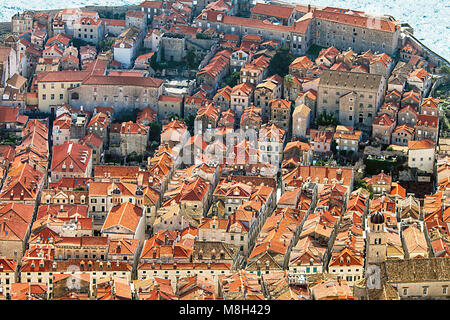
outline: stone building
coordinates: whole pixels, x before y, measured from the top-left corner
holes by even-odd
[[[183,97],[181,97],[161,95],[159,98],[158,103],[158,119],[163,120],[168,120],[169,116],[174,115],[181,117],[182,117],[184,113],[183,110]]]
[[[429,173],[433,173],[434,169],[435,155],[435,146],[433,141],[429,139],[425,139],[417,141],[413,140],[408,142],[408,166],[411,168],[416,168],[422,171]]]
[[[161,44],[163,52],[162,59],[166,61],[174,61],[178,62],[182,61],[186,54],[186,49],[185,38],[183,34],[168,33],[164,33],[164,34],[161,38]]]
[[[139,6],[142,12],[145,12],[147,15],[147,19],[148,23],[152,22],[154,17],[160,15],[163,11],[163,2],[161,1],[143,1]]]
[[[230,107],[230,102],[231,98],[230,96],[232,89],[229,85],[226,86],[218,90],[216,94],[214,95],[213,100],[220,109],[222,112],[228,110]]]
[[[309,128],[311,119],[311,109],[304,104],[299,104],[301,105],[296,106],[293,112],[292,117],[292,135],[296,137],[306,137],[306,133]]]
[[[310,35],[311,29],[311,19],[307,17],[297,21],[289,26],[285,26],[273,23],[268,23],[262,20],[227,15],[212,11],[203,11],[194,22],[195,26],[202,29],[213,28],[220,32],[243,35],[248,34],[258,35],[262,36],[264,40],[274,40],[280,42],[281,46],[288,45],[294,54],[298,55],[305,54],[308,49],[312,39]]]
[[[441,258],[418,258],[405,260],[397,259],[387,260],[384,265],[385,270],[388,283],[396,288],[401,299],[419,299],[430,298],[447,299],[450,295],[448,288],[450,284],[450,279],[448,275],[448,271],[450,267],[450,257],[443,257]]]
[[[397,145],[404,146],[408,146],[409,141],[410,141],[414,140],[414,136],[415,128],[407,124],[400,124],[402,125],[397,125],[397,126],[392,133],[391,143]]]
[[[390,117],[386,114],[382,114],[382,115],[376,117],[373,123],[372,130],[372,137],[380,139],[382,143],[389,145],[391,142],[391,136],[393,131],[396,126],[396,123],[395,118]]]
[[[282,94],[283,80],[279,75],[273,75],[257,85],[254,94],[254,102],[255,106],[262,108],[262,117],[264,120],[269,119],[271,111],[270,108],[270,101],[273,99],[277,99],[281,98]]]
[[[384,220],[384,214],[380,212],[376,212],[370,215],[368,224],[369,228],[367,234],[367,250],[366,263],[370,264],[375,263],[380,263],[386,261],[386,249],[387,233],[385,229]]]
[[[103,76],[92,75],[74,87],[69,90],[69,104],[75,107],[83,106],[89,109],[92,109],[97,106],[107,106],[114,107],[114,111],[120,111],[124,109],[134,108],[138,108],[142,109],[148,106],[156,106],[163,89],[163,80],[149,77],[129,76]]]
[[[11,30],[12,32],[20,34],[28,30],[32,29],[33,25],[33,20],[34,12],[30,11],[25,11],[22,13],[16,13],[11,19]]]
[[[341,50],[346,50],[350,47],[356,52],[362,52],[371,49],[374,51],[384,52],[390,55],[394,54],[400,46],[400,27],[393,21],[385,17],[376,17],[370,16],[364,13],[357,13],[347,9],[343,9],[328,7],[323,9],[317,9],[312,12],[312,25],[311,34],[314,39],[314,44],[326,47],[333,46]]]
[[[104,145],[108,144],[108,133],[111,119],[110,118],[107,114],[102,112],[99,112],[93,116],[89,122],[86,129],[88,133],[92,133],[95,134],[102,139]]]
[[[36,79],[38,90],[38,104],[40,111],[45,112],[55,111],[55,106],[64,104],[70,101],[68,89],[72,88],[79,87],[84,79],[89,75],[87,71],[63,71],[57,72],[43,72],[38,74]]]
[[[74,38],[80,39],[85,41],[96,45],[103,40],[104,30],[104,25],[99,17],[83,17],[78,21],[73,24],[74,30]]]
[[[430,139],[435,142],[437,142],[438,136],[439,121],[439,117],[437,116],[421,114],[417,116],[417,121],[415,125],[415,140]]]
[[[270,105],[271,115],[270,119],[272,123],[273,123],[287,132],[290,130],[291,116],[291,101],[280,99],[269,100]]]
[[[341,151],[346,151],[350,152],[351,151],[355,153],[359,151],[359,143],[361,139],[362,132],[358,130],[354,130],[353,127],[338,125],[334,134],[334,139],[336,143],[336,150]]]
[[[258,148],[260,151],[260,161],[263,162],[277,163],[281,162],[283,154],[284,144],[286,136],[286,131],[272,123],[268,123],[261,128],[258,140]]]
[[[134,26],[142,30],[146,30],[147,26],[147,15],[142,11],[135,11],[131,10],[126,12],[125,20],[126,26],[127,27]]]
[[[111,152],[122,156],[126,156],[134,152],[135,154],[142,155],[146,150],[149,137],[149,127],[130,121],[128,122],[120,123],[116,123],[111,125],[110,132],[110,150]]]
[[[137,55],[139,50],[142,46],[143,40],[145,33],[140,29],[134,26],[131,26],[124,30],[116,39],[112,46],[113,50],[114,60],[118,62],[122,65],[126,67],[130,67],[133,63],[133,61]]]
[[[324,70],[321,75],[318,90],[317,114],[324,112],[331,113],[344,125],[354,126],[358,124],[369,126],[371,125],[378,109],[380,106],[384,97],[384,79],[381,75],[377,75],[355,72]]]
[[[53,156],[51,166],[51,178],[53,182],[55,182],[64,177],[88,177],[91,175],[92,167],[92,148],[86,145],[77,144],[70,141],[66,141],[62,144],[53,146]]]
[[[253,99],[253,94],[255,87],[248,83],[242,83],[233,87],[230,95],[231,99],[231,109],[236,112],[237,117],[240,118],[245,108],[249,107]]]

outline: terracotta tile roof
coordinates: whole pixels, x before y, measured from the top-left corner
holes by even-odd
[[[95,126],[100,126],[104,128],[106,128],[107,127],[109,123],[109,119],[107,115],[105,113],[101,112],[99,112],[92,117],[88,124],[88,127]]]
[[[134,256],[135,253],[138,248],[140,240],[136,239],[110,239],[109,242],[108,254],[111,255],[130,255]]]
[[[204,105],[202,106],[198,109],[196,118],[194,119],[199,119],[203,116],[205,116],[212,119],[216,122],[218,121],[220,114],[220,109],[213,104],[214,103],[210,103],[206,105]]]
[[[319,59],[323,57],[333,62],[340,53],[340,51],[334,47],[332,45],[331,47],[325,48],[320,51],[317,59]]]
[[[82,79],[84,85],[98,85],[127,86],[150,87],[155,87],[157,88],[163,85],[163,80],[155,78],[135,76],[136,77],[128,76],[113,76],[95,75],[91,75],[87,77]]]
[[[137,175],[140,170],[141,169],[137,166],[123,166],[103,165],[97,165],[93,167],[94,175],[94,177],[102,178],[103,177],[119,178],[132,177],[137,177]]]
[[[15,272],[17,267],[17,262],[12,259],[1,257],[0,260],[0,272]]]
[[[0,123],[16,123],[19,115],[19,108],[15,108],[7,106],[0,106]]]
[[[111,208],[104,223],[102,227],[102,232],[107,232],[110,227],[120,226],[129,230],[132,232],[135,232],[144,210],[128,202],[125,202],[115,206]]]
[[[374,120],[373,124],[375,125],[386,126],[391,126],[394,124],[395,120],[394,118],[386,114],[382,114],[382,115],[377,116]]]
[[[251,13],[254,14],[264,15],[277,17],[287,19],[291,16],[295,8],[271,4],[257,3],[250,10]]]
[[[53,146],[53,155],[51,167],[51,171],[68,171],[73,170],[73,172],[84,173],[88,167],[89,161],[92,155],[92,148],[88,146],[74,143],[72,142],[65,142],[64,144]]]
[[[406,124],[399,125],[394,129],[393,133],[397,133],[403,131],[404,131],[411,135],[414,135],[414,131],[415,131],[414,127],[411,126],[405,123]]]
[[[244,110],[242,114],[240,122],[241,126],[248,122],[249,121],[256,121],[260,123],[261,123],[261,108],[256,107],[252,105],[244,109]]]
[[[159,101],[168,102],[176,102],[178,103],[182,101],[182,97],[172,96],[161,95],[159,98]]]
[[[126,26],[126,22],[125,20],[113,19],[109,19],[101,18],[100,20],[102,21],[105,26],[117,26],[124,27]],[[151,2],[153,2],[152,0]]]
[[[36,219],[40,219],[50,214],[52,217],[65,218],[73,218],[76,216],[80,218],[88,218],[88,205],[64,204],[49,204],[45,205],[40,205],[38,209]]]
[[[383,183],[390,186],[392,183],[392,176],[384,174],[385,173],[381,173],[368,178],[370,177],[365,178],[366,181],[368,186],[372,185],[373,184],[378,184]]]
[[[23,163],[19,164],[16,163],[12,168],[8,174],[5,181],[0,194],[0,198],[6,200],[25,200],[36,199],[37,194],[39,186],[42,182],[43,176],[42,172],[34,169],[31,165],[27,163]]]
[[[218,90],[213,99],[215,100],[216,99],[220,96],[222,96],[225,100],[230,101],[231,99],[230,95],[232,90],[232,88],[228,85]]]
[[[294,59],[294,61],[290,64],[289,68],[295,68],[306,69],[312,67],[314,63],[307,57],[305,56],[301,56]]]
[[[416,127],[422,126],[424,127],[428,127],[437,128],[438,126],[439,118],[436,114],[436,116],[432,115],[419,114],[417,117]]]
[[[66,71],[62,71],[42,72],[37,74],[37,82],[81,82],[88,77],[90,73],[87,71],[80,71],[64,70]]]
[[[311,147],[310,144],[304,142],[298,141],[287,142],[285,149],[284,150],[285,153],[289,151],[294,148],[298,149],[302,151],[306,151],[310,150]]]
[[[272,111],[273,109],[274,108],[281,108],[290,110],[290,109],[292,102],[284,99],[271,99],[273,100],[269,100],[269,102],[271,105]]]
[[[24,241],[27,234],[27,231],[29,227],[29,224],[13,220],[8,219],[3,219],[0,223],[0,241]]]
[[[382,19],[376,20],[380,23],[371,23],[373,18],[367,17],[369,16],[359,14],[354,11],[345,10],[341,11],[337,11],[319,10],[317,9],[313,11],[313,17],[316,19],[326,20],[340,23],[355,26],[371,29],[374,29],[387,32],[396,32],[397,26],[393,22]]]
[[[422,101],[421,107],[429,107],[433,108],[438,109],[439,104],[439,100],[438,98],[428,97],[426,99],[425,97]]]
[[[424,233],[413,224],[402,231],[402,236],[404,240],[406,248],[409,254],[416,253],[428,253],[428,246],[425,237]]]
[[[259,140],[272,138],[276,139],[277,142],[283,142],[285,137],[285,130],[279,127],[273,123],[270,123],[263,125],[260,131]]]
[[[271,216],[267,218],[256,240],[254,248],[249,256],[249,264],[254,263],[260,256],[266,252],[270,252],[271,255],[275,256],[280,255],[282,260],[289,246],[294,239],[294,236],[305,214],[301,212],[301,211],[289,208],[278,208]]]
[[[145,108],[140,111],[137,117],[137,122],[140,123],[145,119],[151,122],[155,121],[157,116],[157,112],[155,111],[154,111],[150,106]]]
[[[88,134],[84,137],[79,140],[79,143],[85,145],[86,145],[92,148],[94,147],[99,148],[102,146],[103,142],[102,138],[100,138],[97,134],[93,133],[89,133],[91,134]]]
[[[323,166],[300,166],[283,175],[283,181],[286,181],[288,184],[293,181],[297,180],[302,182],[309,180],[313,182],[318,181],[318,183],[325,183],[332,182],[334,178],[339,181],[339,180],[343,179],[343,185],[349,186],[352,182],[353,176],[353,169],[351,168],[327,167]]]
[[[408,141],[408,149],[411,150],[431,149],[434,149],[434,143],[432,140],[428,139],[422,139],[424,140]]]
[[[139,123],[135,123],[131,121],[127,121],[129,122],[124,122],[120,124],[116,123],[112,125],[111,126],[110,132],[112,133],[129,134],[136,134],[147,135],[147,134],[149,130],[149,126],[143,125]]]
[[[408,79],[409,77],[410,79],[416,77],[423,82],[429,77],[430,77],[430,75],[427,71],[422,68],[418,68],[420,69],[416,69],[408,75]]]

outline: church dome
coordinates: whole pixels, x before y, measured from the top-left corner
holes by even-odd
[[[384,215],[380,212],[378,211],[374,213],[370,216],[370,219],[371,223],[376,224],[380,224],[384,223],[385,217],[384,219]]]

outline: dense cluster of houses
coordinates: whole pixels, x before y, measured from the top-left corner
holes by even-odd
[[[172,300],[187,299],[210,300],[327,300],[449,298],[450,208],[446,206],[450,174],[447,143],[439,140],[439,100],[429,95],[437,65],[422,57],[412,43],[401,40],[401,22],[383,16],[371,26],[372,16],[357,11],[328,7],[250,3],[246,1],[145,1],[124,12],[124,19],[103,18],[99,12],[65,8],[54,14],[28,11],[12,16],[11,31],[0,47],[0,134],[0,299],[27,300]],[[358,155],[369,141],[405,154],[408,168],[436,177],[436,191],[420,199],[385,171],[369,176],[351,166],[321,165],[337,153]],[[270,66],[282,48],[288,48],[294,59],[286,63],[287,75],[272,74]],[[168,79],[162,66],[191,64],[197,65],[179,80]],[[308,53],[311,46],[321,46],[314,58]],[[337,124],[319,124],[329,115]],[[140,156],[142,161],[129,160],[131,155]],[[250,17],[237,16],[247,10]],[[123,162],[111,164],[113,158]]]

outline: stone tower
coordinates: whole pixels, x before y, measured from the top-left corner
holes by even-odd
[[[377,211],[369,217],[369,230],[367,234],[367,247],[366,260],[367,264],[376,264],[384,262],[386,260],[387,246],[386,244],[387,240],[387,233],[385,229],[385,219],[382,213]]]

